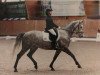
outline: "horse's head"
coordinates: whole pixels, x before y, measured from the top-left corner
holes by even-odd
[[[70,23],[65,27],[63,29],[69,32],[70,37],[71,36],[75,33],[76,34],[80,37],[84,36],[83,35],[82,30],[83,26],[82,28],[83,23],[82,25],[83,21],[84,20],[75,20],[77,21],[73,21]]]

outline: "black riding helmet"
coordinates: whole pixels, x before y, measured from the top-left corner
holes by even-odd
[[[46,9],[46,15],[50,15],[48,14],[50,11],[54,11],[51,9]]]

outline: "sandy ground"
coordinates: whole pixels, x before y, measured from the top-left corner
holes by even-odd
[[[19,62],[18,67],[18,71],[19,71],[18,73],[14,73],[13,71],[13,67],[16,57],[17,53],[21,50],[20,49],[16,51],[15,55],[13,56],[12,57],[13,45],[15,40],[10,40],[0,39],[0,75],[100,75],[100,43],[96,42],[73,42],[71,43],[69,48],[76,57],[79,62],[83,68],[82,69],[78,69],[74,62],[72,58],[66,54],[62,52],[59,56],[55,63],[54,62],[54,66],[56,70],[57,71],[50,71],[49,65],[52,60],[55,51],[46,50],[38,49],[33,56],[36,61],[37,61],[38,65],[38,70],[37,72],[34,68],[34,66],[30,60],[27,56],[26,54],[28,53],[28,52],[23,56]]]

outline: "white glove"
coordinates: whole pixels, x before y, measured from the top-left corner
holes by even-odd
[[[58,28],[59,29],[61,29],[60,25]]]

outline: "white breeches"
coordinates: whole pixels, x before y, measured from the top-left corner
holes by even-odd
[[[56,36],[56,32],[52,29],[48,30],[50,33]]]

